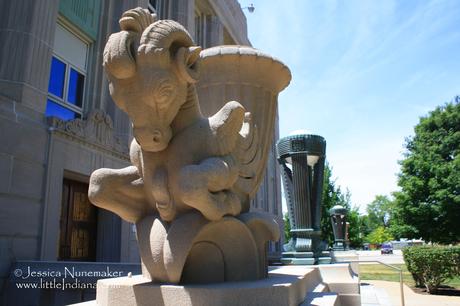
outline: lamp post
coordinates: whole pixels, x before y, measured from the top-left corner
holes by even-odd
[[[334,242],[333,249],[336,251],[343,251],[349,249],[348,242],[348,230],[349,224],[346,220],[347,214],[348,213],[347,209],[340,205],[336,205],[329,210],[329,212],[331,219],[334,236]]]
[[[246,7],[242,7],[242,10],[247,9],[249,13],[253,13],[255,9],[254,5],[251,3],[250,5]]]
[[[290,264],[305,264],[330,263],[329,253],[322,250],[321,245],[321,233],[320,226],[324,168],[325,160],[326,142],[322,136],[300,133],[281,138],[277,144],[277,158],[280,163],[284,187],[288,208],[292,239],[285,247],[285,252],[283,252],[282,262]]]

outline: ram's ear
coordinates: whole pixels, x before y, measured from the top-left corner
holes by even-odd
[[[175,57],[175,61],[178,73],[180,78],[189,83],[193,83],[197,82],[199,78],[200,68],[200,57],[201,47],[195,46],[191,47],[182,47],[177,50]]]

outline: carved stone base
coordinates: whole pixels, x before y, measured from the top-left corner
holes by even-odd
[[[267,276],[267,265],[266,244],[268,240],[277,240],[279,236],[279,229],[277,223],[268,214],[258,213],[248,213],[242,214],[237,217],[225,217],[218,221],[212,222],[206,219],[198,212],[193,212],[184,215],[169,223],[154,215],[146,217],[136,224],[141,258],[143,276],[155,282],[182,284],[204,283],[257,280]]]

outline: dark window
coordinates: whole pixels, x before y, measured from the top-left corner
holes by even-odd
[[[158,1],[159,0],[149,0],[148,7],[148,11],[149,9],[150,13],[156,13],[157,15],[158,18],[159,16],[158,8],[159,10]]]
[[[169,10],[170,12],[170,4],[169,0],[149,0],[148,4],[148,8],[151,13],[156,12],[158,20],[159,19],[170,19]]]
[[[79,107],[82,107],[83,92],[84,86],[84,76],[80,73],[75,70],[76,69],[71,68],[70,70],[70,74],[67,101]]]
[[[149,0],[149,5],[150,5],[155,9],[157,9],[157,0]]]
[[[89,202],[88,195],[88,184],[64,179],[63,185],[61,217],[60,224],[60,237],[59,260],[80,261],[96,261],[97,219],[97,208]]]

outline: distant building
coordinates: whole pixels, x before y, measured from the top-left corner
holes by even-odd
[[[203,48],[224,44],[250,45],[245,17],[237,0],[88,0],[84,1],[66,0],[0,1],[0,267],[0,288],[7,288],[11,264],[24,260],[35,262],[45,269],[55,262],[108,262],[139,263],[139,258],[133,226],[110,212],[99,209],[89,203],[87,196],[88,180],[93,170],[103,167],[120,168],[129,165],[128,147],[131,137],[130,119],[113,103],[109,94],[107,80],[102,68],[102,54],[105,43],[110,34],[119,30],[118,21],[123,11],[139,6],[157,11],[159,19],[173,19],[183,24]],[[280,178],[274,152],[272,149],[264,181],[252,205],[252,209],[274,213],[282,228]],[[19,304],[38,305],[44,300],[51,304],[68,303],[93,298],[93,293],[72,292],[58,293],[36,289],[29,297],[20,296],[22,291],[14,293]],[[280,255],[281,246],[279,242],[270,246],[270,254],[273,259]],[[1,290],[0,303],[7,300],[8,290]],[[275,139],[279,137],[276,122]]]
[[[393,241],[390,242],[393,248],[393,249],[398,250],[403,249],[407,247],[414,246],[420,246],[425,244],[425,242],[421,239],[412,239],[400,238],[400,240],[398,242],[397,240]]]

